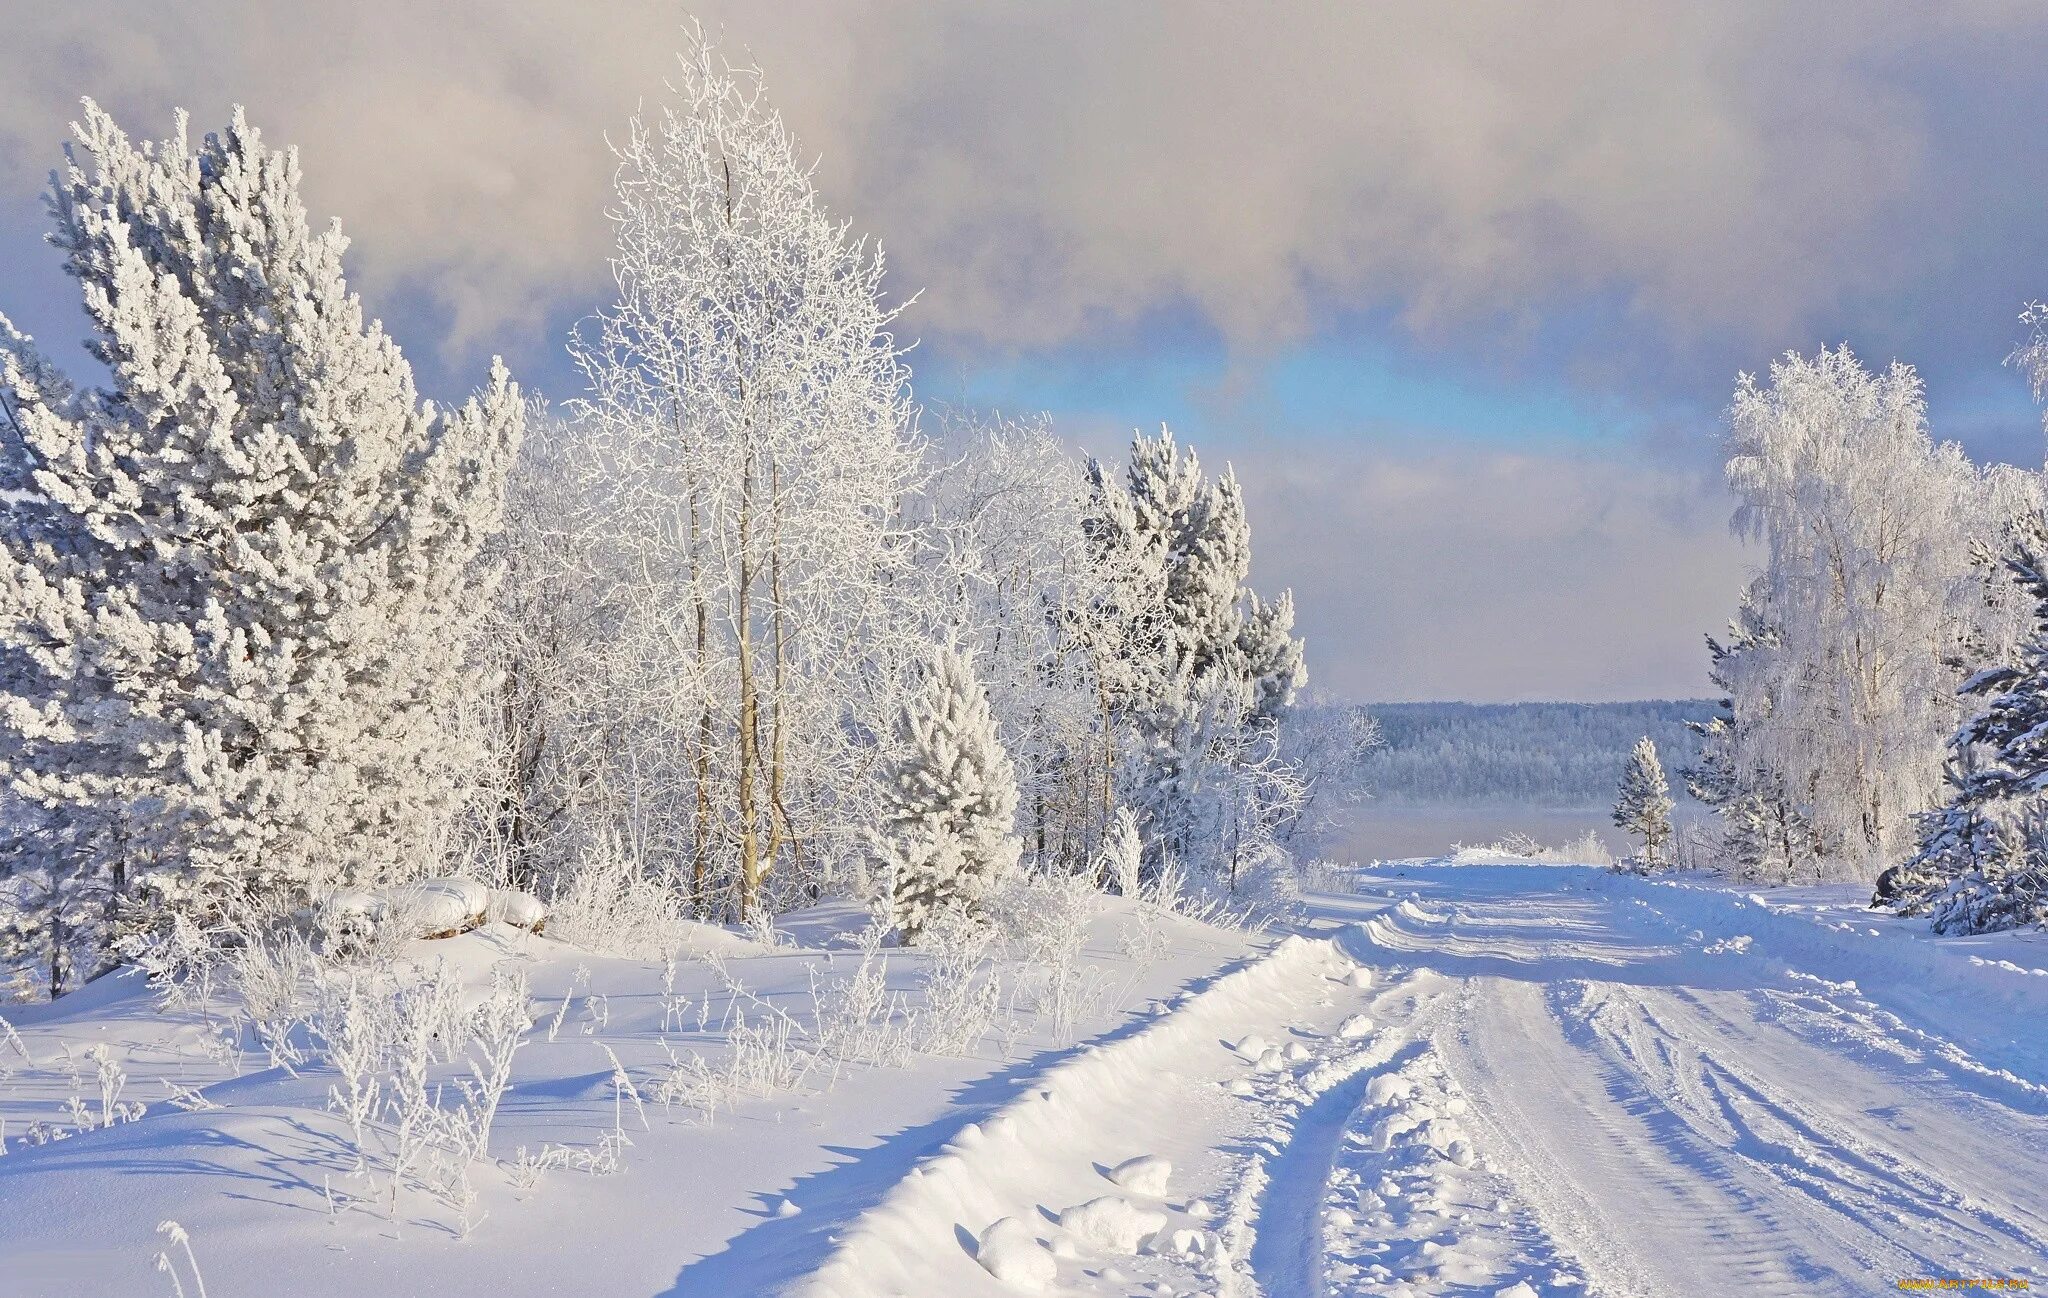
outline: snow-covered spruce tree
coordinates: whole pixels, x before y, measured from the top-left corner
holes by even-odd
[[[229,891],[282,900],[327,883],[428,867],[443,844],[460,777],[473,757],[448,712],[473,681],[465,646],[491,585],[476,556],[498,521],[504,477],[521,432],[522,402],[501,365],[485,394],[450,413],[420,401],[400,351],[345,286],[339,229],[313,231],[301,202],[296,154],[268,149],[238,110],[228,131],[189,148],[182,115],[173,139],[137,147],[90,101],[77,131],[84,152],[54,177],[52,240],[81,286],[107,388],[79,390],[10,326],[0,325],[0,507],[6,514],[0,575],[0,773],[38,813],[13,868],[51,872],[61,889],[98,889],[114,904],[205,908]]]
[[[608,585],[621,668],[606,710],[633,743],[585,745],[611,788],[630,783],[645,795],[607,801],[618,813],[590,837],[631,845],[639,868],[685,887],[702,911],[750,913],[779,878],[783,896],[813,897],[839,861],[855,854],[876,810],[867,758],[927,620],[899,606],[917,584],[903,579],[916,550],[899,505],[921,478],[921,456],[904,370],[881,296],[883,260],[827,213],[787,128],[765,99],[757,71],[728,66],[700,37],[682,59],[673,102],[631,124],[618,150],[613,271],[619,296],[571,345],[590,390],[573,409],[601,537],[592,560]]]
[[[1121,484],[1098,462],[1091,464],[1088,532],[1093,560],[1112,576],[1103,605],[1075,621],[1099,674],[1105,746],[1127,803],[1140,814],[1154,867],[1169,859],[1235,887],[1243,863],[1260,855],[1303,792],[1279,752],[1277,726],[1306,677],[1301,642],[1293,638],[1291,596],[1262,605],[1247,587],[1251,536],[1234,474],[1208,481],[1195,454],[1182,452],[1167,429],[1157,437],[1136,436]],[[1113,800],[1104,781],[1104,814]]]
[[[1816,877],[1872,877],[1877,863],[1905,855],[1913,817],[1939,797],[1943,744],[1959,718],[1954,696],[1959,654],[2002,614],[1985,606],[1981,576],[1969,562],[1970,541],[1994,538],[2005,524],[1995,513],[2007,493],[1973,468],[1953,444],[1936,445],[1928,437],[1920,379],[1902,363],[1872,374],[1843,348],[1774,363],[1767,387],[1743,375],[1732,407],[1727,478],[1740,501],[1736,529],[1766,545],[1764,568],[1747,595],[1751,613],[1767,633],[1722,664],[1733,702],[1731,768],[1753,793],[1772,789],[1810,829],[1815,853],[1799,865]]]
[[[1949,796],[1945,806],[1920,816],[1920,845],[1914,856],[1882,879],[1881,898],[1906,913],[1929,913],[1939,933],[1974,933],[2048,922],[2048,518],[2037,512],[2020,520],[2006,562],[2010,573],[2035,602],[2034,630],[2014,665],[1997,664],[1975,673],[1962,687],[1962,695],[1979,701],[1979,710],[1954,734],[1946,772]]]
[[[913,943],[939,913],[954,908],[973,911],[989,885],[1017,865],[1023,846],[1016,832],[1018,792],[1012,763],[1001,743],[986,692],[976,673],[973,654],[958,646],[941,646],[929,657],[921,687],[904,701],[894,732],[894,747],[883,773],[883,812],[870,843],[881,874],[887,878],[892,917],[905,943]]]
[[[1617,801],[1612,813],[1613,823],[1625,832],[1642,840],[1643,846],[1639,861],[1642,872],[1654,870],[1663,864],[1663,849],[1672,837],[1671,812],[1674,806],[1664,771],[1653,741],[1645,735],[1632,749],[1618,784]]]

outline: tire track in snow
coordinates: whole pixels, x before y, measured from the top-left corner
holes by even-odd
[[[1634,898],[1518,889],[1498,898],[1459,897],[1439,931],[1401,924],[1375,933],[1380,945],[1465,983],[1458,1022],[1437,1035],[1453,1074],[1480,1100],[1470,1121],[1489,1157],[1521,1187],[1549,1235],[1586,1260],[1592,1290],[1632,1297],[1669,1293],[1855,1294],[1912,1274],[2032,1274],[2048,1234],[2037,1185],[2045,1138],[2024,1079],[1991,1077],[1886,1034],[1857,993],[1724,945],[1705,951],[1696,931],[1672,942],[1671,921]]]
[[[796,1290],[807,1298],[878,1298],[896,1294],[994,1295],[1054,1287],[1061,1293],[1129,1293],[1135,1271],[1174,1294],[1190,1284],[1231,1293],[1251,1239],[1247,1230],[1215,1229],[1205,1203],[1118,1187],[1115,1167],[1129,1157],[1167,1153],[1187,1164],[1220,1147],[1232,1167],[1257,1158],[1258,1122],[1275,1111],[1275,1098],[1342,1074],[1358,1047],[1332,1033],[1344,1011],[1333,995],[1353,966],[1328,939],[1293,936],[1260,960],[1220,978],[1140,1030],[1048,1069],[1028,1093],[979,1123],[970,1123],[842,1232],[832,1257]],[[1095,1214],[1104,1229],[1091,1230],[1073,1208],[1103,1198],[1124,1200]],[[1266,1032],[1285,1045],[1233,1052],[1229,1043]],[[984,1264],[1004,1270],[1010,1279],[998,1280]],[[1199,1177],[1177,1169],[1182,1185]]]

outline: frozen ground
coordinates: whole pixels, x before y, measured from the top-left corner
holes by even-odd
[[[500,929],[430,946],[477,988],[502,960],[527,971],[540,1018],[521,1050],[466,1232],[447,1202],[413,1190],[392,1221],[381,1202],[352,1202],[344,1124],[322,1106],[333,1072],[316,1059],[290,1072],[200,1048],[198,1022],[158,1016],[144,988],[116,979],[17,1019],[22,1049],[1,1045],[0,1294],[169,1294],[150,1266],[162,1218],[188,1226],[212,1298],[277,1294],[929,1295],[1108,1294],[1849,1295],[1891,1290],[1905,1277],[2033,1277],[2048,1256],[2048,944],[2038,935],[1932,941],[1917,924],[1869,916],[1847,890],[1778,891],[1762,899],[1708,884],[1646,883],[1580,867],[1413,864],[1374,866],[1307,902],[1297,932],[1258,939],[1110,906],[1089,927],[1078,998],[1010,994],[974,1044],[873,1067],[815,1050],[801,1073],[711,1113],[649,1101],[645,1123],[620,1101],[607,1046],[650,1097],[677,1053],[730,1056],[737,1016],[773,1004],[815,1028],[855,964],[850,913],[803,915],[777,952],[731,940],[721,962],[685,961],[664,993],[662,966],[603,960]],[[121,1062],[141,1118],[38,1145],[21,1138],[30,1121],[63,1124],[71,1096],[99,1111],[93,1044]],[[518,1147],[596,1147],[615,1129],[629,1137],[621,1171],[516,1173]],[[894,955],[889,982],[914,1009],[919,962]],[[188,1112],[165,1102],[172,1083],[218,1105]]]

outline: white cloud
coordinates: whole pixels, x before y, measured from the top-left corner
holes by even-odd
[[[1730,329],[1768,349],[1844,301],[1876,291],[1971,210],[1939,163],[1968,143],[1976,184],[2001,185],[1998,159],[1978,137],[2029,125],[1930,112],[1934,72],[2019,87],[2035,74],[2048,11],[2007,3],[1784,6],[1771,0],[1645,4],[1101,5],[1074,0],[940,7],[888,0],[749,6],[720,0],[700,10],[755,50],[786,113],[824,160],[827,191],[927,289],[916,329],[1032,347],[1190,303],[1241,343],[1270,344],[1309,321],[1320,303],[1392,305],[1423,330],[1540,313],[1545,298],[1603,294],[1677,342]],[[512,0],[480,10],[375,0],[333,7],[240,0],[67,0],[12,26],[0,54],[0,187],[36,186],[80,92],[97,94],[138,130],[160,129],[173,102],[214,123],[239,99],[272,134],[304,146],[314,200],[347,219],[372,291],[402,283],[442,300],[464,340],[603,293],[605,134],[658,87],[679,37],[673,6],[651,0],[583,6]]]
[[[1341,696],[1368,700],[1634,698],[1708,693],[1702,635],[1724,625],[1750,562],[1726,528],[1731,502],[1711,477],[1647,463],[1566,453],[1527,453],[1464,445],[1403,452],[1269,446],[1236,464],[1245,483],[1261,587],[1293,586],[1317,684]]]

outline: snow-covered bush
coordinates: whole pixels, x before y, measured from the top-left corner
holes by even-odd
[[[1140,895],[1142,858],[1142,847],[1136,819],[1128,807],[1118,807],[1103,835],[1093,866],[1093,872],[1098,882],[1111,884],[1120,896],[1135,899]]]
[[[909,1058],[911,1047],[906,1028],[907,1011],[904,998],[888,986],[888,958],[882,951],[887,929],[878,922],[862,930],[856,950],[859,959],[851,974],[835,976],[821,984],[816,966],[812,970],[812,987],[817,1017],[816,1033],[819,1051],[836,1059],[852,1063],[898,1064]]]
[[[957,907],[936,912],[924,926],[921,951],[926,960],[922,981],[924,998],[914,1019],[913,1038],[921,1051],[947,1055],[964,1054],[980,1042],[992,1026],[1001,1003],[1001,992],[990,957],[993,934],[988,926]]]
[[[1546,846],[1529,834],[1517,832],[1506,835],[1492,845],[1470,846],[1455,846],[1450,858],[1460,864],[1484,864],[1524,862],[1613,866],[1615,858],[1597,832],[1589,829],[1581,837],[1553,846]]]
[[[683,897],[673,882],[644,875],[640,863],[622,853],[608,852],[586,855],[564,881],[550,903],[548,923],[551,937],[603,954],[635,959],[666,960],[684,945],[693,922],[685,915]]]

